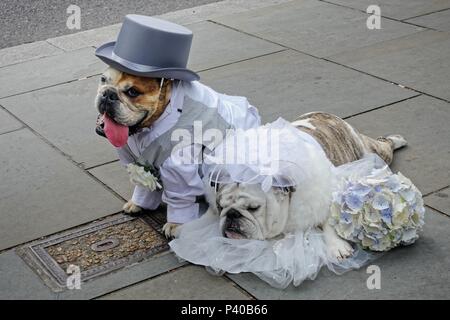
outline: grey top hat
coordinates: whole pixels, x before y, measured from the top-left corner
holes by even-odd
[[[95,53],[102,61],[114,68],[130,74],[141,76],[160,78],[167,78],[191,81],[198,80],[200,77],[194,72],[186,68],[193,36],[192,32],[188,29],[182,26],[166,21],[146,16],[133,14],[126,16],[120,31],[116,42],[110,42],[103,45],[98,48]]]

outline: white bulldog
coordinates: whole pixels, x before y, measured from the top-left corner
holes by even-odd
[[[295,231],[305,231],[311,227],[322,227],[329,255],[340,260],[350,256],[353,251],[352,246],[336,234],[332,226],[328,225],[329,205],[329,197],[332,193],[330,179],[326,176],[329,172],[318,160],[313,168],[308,168],[308,172],[319,179],[312,180],[299,188],[280,188],[272,187],[269,192],[263,192],[260,184],[246,184],[232,183],[215,185],[216,192],[208,195],[209,209],[206,215],[220,215],[220,227],[224,237],[237,239],[253,239],[262,240],[274,238],[284,233]],[[392,160],[394,150],[406,145],[405,139],[398,135],[392,135],[385,138],[372,139],[359,133],[347,123],[338,117],[330,114],[319,112],[314,112],[302,116],[292,124],[301,130],[311,135],[321,146],[329,160],[336,166],[362,158],[366,153],[377,153],[388,165]]]

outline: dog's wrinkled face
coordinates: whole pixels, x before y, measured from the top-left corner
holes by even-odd
[[[275,237],[282,233],[288,220],[289,208],[289,191],[284,189],[277,188],[273,188],[267,193],[263,192],[259,184],[241,184],[233,183],[223,185],[219,188],[216,200],[218,209],[220,216],[220,226],[224,236],[229,238],[238,239],[252,239],[261,240],[270,239]]]
[[[171,85],[171,81],[165,80],[161,88],[161,79],[135,76],[117,70],[109,67],[101,76],[95,103],[97,109],[100,114],[96,130],[100,135],[104,135],[103,128],[104,125],[103,116],[107,116],[113,121],[120,126],[125,126],[129,128],[129,136],[141,128],[148,127],[162,114],[170,99]]]

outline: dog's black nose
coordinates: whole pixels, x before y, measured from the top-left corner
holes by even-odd
[[[241,216],[240,212],[234,209],[230,209],[227,213],[227,215],[226,213],[227,218],[232,219],[236,219],[240,217],[241,217]]]
[[[119,98],[116,92],[112,90],[107,90],[103,93],[103,97],[105,100],[114,101],[119,100]]]

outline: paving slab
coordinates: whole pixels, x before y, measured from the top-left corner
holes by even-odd
[[[95,124],[98,113],[94,104],[98,82],[98,76],[87,79],[73,82],[23,94],[0,100],[0,104],[11,112],[65,153],[78,163],[85,167],[90,167],[117,159],[117,155],[113,146],[104,138],[95,133]]]
[[[0,50],[0,67],[2,67],[31,60],[54,55],[64,52],[63,50],[55,47],[47,42],[43,41],[36,41],[38,42],[29,43]]]
[[[434,209],[438,210],[443,213],[449,216],[450,218],[450,188],[446,188],[444,189],[436,192],[429,195],[424,198],[426,204]]]
[[[55,299],[55,295],[24,262],[15,252],[13,249],[0,254],[0,300],[32,300]]]
[[[63,50],[67,51],[71,51],[76,50],[87,47],[98,47],[106,42],[115,41],[122,24],[118,23],[119,24],[115,24],[103,27],[88,30],[75,33],[47,39],[47,42]]]
[[[58,294],[58,299],[62,299],[66,300],[73,299],[91,299],[105,295],[109,293],[145,280],[178,268],[186,264],[186,262],[182,262],[171,253],[169,251],[145,260],[141,262],[122,269],[117,272],[109,274],[95,280],[82,283],[80,290],[68,290]],[[146,297],[136,297],[136,299],[146,299]]]
[[[111,163],[107,164],[90,169],[89,172],[109,187],[120,195],[125,199],[131,199],[132,194],[134,189],[134,185],[130,182],[128,174],[125,167],[118,161]]]
[[[448,186],[449,182],[450,163],[447,158],[450,153],[450,128],[448,124],[450,120],[450,104],[427,96],[421,96],[377,110],[353,117],[346,121],[355,126],[360,132],[372,137],[376,137],[391,134],[402,134],[408,142],[408,146],[396,151],[392,166],[393,171],[399,171],[411,179],[423,194],[427,194]]]
[[[193,31],[194,35],[189,63],[190,68],[197,71],[215,67],[250,58],[282,50],[285,48],[266,41],[250,36],[244,34],[216,24],[211,22],[201,22],[187,26]]]
[[[100,73],[105,69],[105,64],[95,57],[93,48],[85,48],[71,52],[29,61],[22,63],[0,68],[0,81],[3,85],[0,88],[0,98],[42,88],[82,78]]]
[[[0,156],[1,171],[0,198],[0,223],[1,227],[0,238],[0,250],[69,228],[120,211],[123,203],[100,184],[70,162],[58,152],[41,140],[26,128],[18,131],[0,135],[0,145],[2,149]]]
[[[20,128],[24,126],[12,116],[5,111],[0,109],[0,134],[1,134],[15,130]]]
[[[200,299],[207,300],[249,300],[250,296],[244,293],[239,289],[230,281],[223,277],[219,277],[209,274],[203,267],[191,266],[181,268],[160,276],[110,294],[103,297],[101,299],[115,300],[122,299],[126,300],[133,299],[145,299],[164,300],[168,299],[189,300],[196,300]]]
[[[268,7],[292,1],[294,0],[227,0],[223,1],[217,2],[204,5],[163,14],[156,17],[184,25],[206,20],[216,17],[230,14],[234,14],[263,7]]]
[[[298,116],[306,112],[322,110],[342,116],[346,116],[365,111],[415,95],[416,93],[338,65],[289,50],[200,73],[203,82],[220,92],[232,95],[239,95],[246,96],[252,104],[259,109],[264,121],[271,121],[281,116],[289,120],[293,120]]]
[[[426,15],[411,19],[405,21],[416,24],[422,26],[442,31],[450,31],[450,9]]]
[[[450,92],[449,88],[450,76],[449,70],[450,66],[450,33],[429,30],[407,36],[394,40],[387,41],[363,48],[351,51],[331,57],[329,59],[351,67],[423,92],[445,99],[450,100]]]
[[[381,289],[368,290],[366,283],[370,274],[366,273],[366,268],[348,272],[340,276],[334,274],[327,270],[322,270],[314,281],[305,281],[298,287],[291,286],[284,290],[274,289],[253,275],[248,274],[230,275],[230,278],[258,299],[385,299],[389,300],[404,299],[450,299],[450,276],[448,271],[450,266],[450,235],[448,231],[450,227],[450,219],[443,215],[428,208],[426,214],[424,230],[416,243],[408,247],[397,248],[387,253],[371,264],[379,266],[381,274]]]
[[[371,0],[327,0],[325,1],[337,4],[365,11],[369,5],[377,4],[381,10],[381,15],[392,18],[402,20],[434,12],[448,8],[450,8],[450,0],[379,0],[375,1]]]
[[[315,56],[324,57],[366,46],[383,41],[396,38],[423,30],[422,28],[390,20],[384,20],[381,30],[369,30],[366,25],[367,15],[358,11],[315,0],[302,0],[256,10],[252,10],[247,12],[215,18],[213,20],[223,24],[283,45]]]
[[[229,14],[233,14],[252,9],[271,6],[286,2],[293,0],[227,0],[170,12],[154,17],[171,21],[178,24],[187,25],[198,22],[204,21],[213,17]],[[97,47],[107,42],[115,40],[122,24],[120,23],[113,25],[92,29],[58,37],[47,39],[47,42],[66,51],[70,51],[88,47]],[[198,36],[194,33],[194,39]]]

